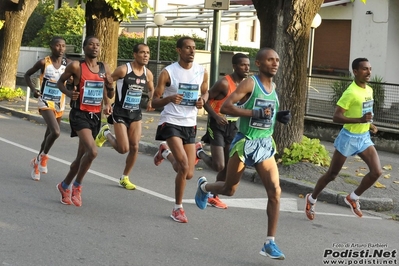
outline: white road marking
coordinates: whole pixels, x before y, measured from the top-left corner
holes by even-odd
[[[223,198],[223,200],[229,207],[233,207],[251,209],[256,209],[265,210],[267,203],[267,198]],[[297,204],[297,199],[293,198],[280,198],[280,211],[290,212],[295,213],[303,213],[303,211],[299,211]],[[136,189],[143,192],[170,202],[175,202],[175,199],[173,198],[139,186],[136,186]],[[20,148],[31,152],[37,154],[39,150],[36,150],[0,137],[1,141]],[[93,174],[108,180],[115,182],[119,184],[119,179],[115,178],[99,172],[89,169],[89,173]],[[326,213],[318,212],[317,215],[337,216],[346,217],[354,217],[353,215],[349,215],[332,213]],[[49,158],[69,166],[71,162],[49,155]],[[190,204],[195,204],[194,199],[183,199],[183,203]],[[363,216],[363,218],[376,219],[383,219],[379,217],[368,216]]]

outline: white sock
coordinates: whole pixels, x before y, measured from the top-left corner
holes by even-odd
[[[309,200],[311,204],[315,204],[317,201],[317,199],[313,199],[312,194],[310,194],[308,198],[308,200]]]
[[[353,192],[351,192],[350,197],[352,199],[356,201],[357,200],[359,200],[359,196],[357,195]]]
[[[129,177],[126,175],[122,175],[120,179],[121,180],[125,177]]]
[[[162,153],[162,157],[165,159],[167,159],[168,155],[171,154],[171,151],[168,149],[164,150]]]
[[[199,154],[201,153],[199,152],[203,152],[205,151],[201,148],[200,150],[199,148],[196,152],[197,157],[200,158],[201,158]]]
[[[274,241],[275,239],[275,237],[271,236],[267,236],[266,238],[266,242],[264,243],[268,244],[271,242],[269,241]]]
[[[174,209],[175,210],[180,209],[178,208],[183,208],[182,204],[175,204]]]
[[[203,182],[200,186],[201,190],[206,193],[208,192],[205,187],[207,183],[208,182]]]
[[[108,134],[111,134],[110,130],[106,130],[104,131],[104,135],[106,138]]]

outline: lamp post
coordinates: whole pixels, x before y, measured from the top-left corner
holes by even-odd
[[[321,16],[317,13],[312,22],[311,26],[310,43],[309,62],[308,61],[309,70],[308,75],[311,76],[312,74],[312,65],[313,57],[314,39],[314,33],[316,28],[319,27],[322,21],[322,20]]]
[[[160,56],[160,27],[163,26],[166,21],[167,20],[165,16],[161,14],[156,14],[154,17],[154,23],[157,25],[158,29],[157,47],[157,64],[161,63],[160,62],[159,58]]]

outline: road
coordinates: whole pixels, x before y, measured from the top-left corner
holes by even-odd
[[[287,257],[285,261],[274,261],[258,254],[266,236],[265,192],[262,186],[246,180],[242,181],[238,190],[232,198],[222,198],[230,205],[228,210],[220,210],[209,207],[203,211],[194,205],[195,181],[198,176],[205,175],[212,181],[215,174],[205,169],[196,171],[194,179],[187,182],[184,204],[189,224],[178,224],[169,218],[174,203],[174,173],[167,161],[155,168],[152,155],[140,154],[130,179],[138,186],[136,191],[127,191],[117,185],[126,158],[108,147],[101,148],[98,155],[84,181],[82,193],[83,207],[67,206],[60,204],[56,184],[63,179],[76,153],[77,139],[63,132],[50,152],[49,173],[43,176],[38,183],[30,179],[29,162],[37,153],[45,128],[41,125],[0,113],[0,265],[50,265],[94,265],[222,265],[323,265],[323,254],[329,252],[339,257],[341,253],[358,250],[368,250],[372,253],[383,249],[388,252],[385,259],[395,261],[398,249],[399,223],[368,215],[361,219],[355,218],[348,208],[318,202],[316,221],[307,221],[303,211],[303,201],[298,195],[283,193],[278,232],[276,241]],[[368,247],[368,243],[378,243],[381,247]],[[353,262],[353,258],[342,258],[345,263]]]

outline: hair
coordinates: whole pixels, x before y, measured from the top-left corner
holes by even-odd
[[[275,51],[271,48],[268,47],[264,47],[262,48],[257,52],[256,56],[256,60],[261,60],[262,56],[263,56],[264,52],[271,50]]]
[[[361,62],[368,62],[368,59],[366,58],[355,58],[357,59],[353,60],[352,65],[352,70],[356,70],[358,69]]]
[[[133,53],[138,53],[139,51],[139,46],[142,45],[148,47],[148,45],[144,43],[138,43],[139,44],[135,44],[133,47]]]
[[[83,47],[85,47],[88,43],[89,40],[93,38],[99,39],[97,37],[93,36],[87,36],[84,41],[83,43]]]
[[[65,41],[65,39],[63,37],[59,36],[56,36],[52,37],[52,38],[49,44],[51,46],[55,45],[58,41],[62,40]]]
[[[237,53],[233,55],[232,60],[232,64],[238,64],[240,60],[240,59],[244,58],[248,59],[250,58],[246,55],[242,53]]]
[[[184,37],[179,38],[176,43],[176,48],[183,48],[183,45],[186,40],[190,40],[194,41],[194,39],[190,37],[186,36],[182,36]]]

